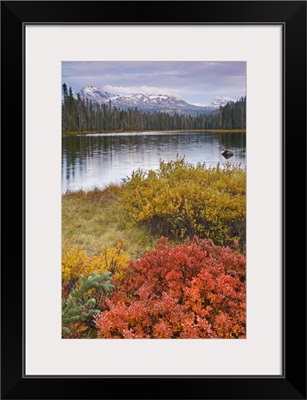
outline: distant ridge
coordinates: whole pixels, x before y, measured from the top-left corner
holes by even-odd
[[[120,95],[107,92],[94,86],[86,86],[79,91],[80,97],[84,100],[90,100],[94,103],[109,105],[111,101],[111,105],[123,110],[132,109],[136,108],[139,110],[146,112],[166,112],[170,114],[189,114],[193,115],[204,114],[211,114],[216,112],[220,106],[224,106],[229,102],[235,102],[236,99],[224,96],[215,98],[209,105],[201,106],[190,104],[183,100],[173,96],[165,94],[143,94],[139,93],[124,95]]]

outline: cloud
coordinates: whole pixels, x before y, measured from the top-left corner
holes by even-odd
[[[121,94],[141,93],[146,94],[169,94],[194,103],[207,104],[217,96],[239,97],[246,95],[246,62],[192,62],[188,61],[182,62],[173,61],[167,62],[154,61],[136,62],[62,62],[62,80],[76,92],[85,86],[93,85],[99,88],[103,88],[109,92]]]

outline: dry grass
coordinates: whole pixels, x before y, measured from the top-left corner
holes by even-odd
[[[111,185],[103,190],[97,189],[88,192],[82,191],[67,193],[62,196],[62,244],[71,247],[81,245],[89,256],[98,255],[102,246],[108,247],[114,247],[120,240],[124,240],[126,244],[126,250],[133,260],[139,258],[145,251],[149,251],[154,247],[157,238],[149,236],[144,227],[140,226],[129,226],[126,212],[120,207],[118,200],[121,190],[121,186]]]

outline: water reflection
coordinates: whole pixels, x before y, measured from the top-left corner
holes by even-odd
[[[241,133],[206,133],[184,132],[171,133],[159,132],[147,132],[145,133],[134,133],[64,136],[62,140],[62,192],[71,191],[82,189],[88,190],[94,187],[103,187],[110,183],[120,183],[124,177],[131,175],[132,171],[139,168],[146,169],[154,169],[158,167],[160,158],[167,161],[175,158],[177,154],[184,157],[189,163],[205,162],[209,167],[226,161],[222,154],[225,149],[231,150],[234,154],[228,162],[246,164],[246,135]]]

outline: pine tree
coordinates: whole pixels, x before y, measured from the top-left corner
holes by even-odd
[[[95,298],[88,296],[91,290],[101,290],[106,294],[115,287],[111,283],[111,272],[103,272],[102,270],[101,274],[94,273],[87,277],[81,275],[82,282],[80,288],[76,288],[69,294],[68,299],[63,299],[62,312],[62,330],[63,334],[70,335],[70,330],[69,325],[72,323],[84,321],[89,318],[100,313],[100,310],[95,308],[96,302]]]
[[[67,85],[63,82],[62,89],[62,131],[70,131],[113,130],[135,130],[139,131],[152,129],[155,130],[171,130],[176,129],[180,130],[195,129],[244,129],[246,126],[246,97],[242,98],[236,102],[229,102],[225,106],[221,106],[217,113],[209,114],[189,115],[176,113],[172,114],[164,112],[156,112],[152,113],[139,111],[137,108],[125,110],[119,110],[109,101],[108,105],[104,104],[100,105],[87,99],[84,102],[78,92],[77,98],[73,95],[72,88],[67,89]]]

